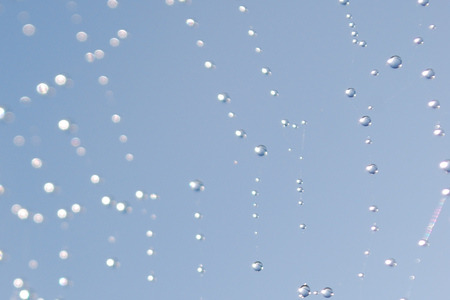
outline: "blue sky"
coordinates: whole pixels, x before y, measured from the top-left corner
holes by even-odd
[[[176,1],[170,6],[164,0],[139,2],[115,1],[45,1],[1,1],[0,28],[4,41],[1,46],[0,105],[6,113],[0,124],[0,183],[4,189],[0,197],[0,248],[3,254],[0,264],[0,298],[19,299],[28,293],[36,299],[124,298],[162,299],[297,298],[300,286],[307,283],[313,293],[329,286],[334,292],[332,299],[443,299],[448,278],[449,214],[441,190],[450,187],[446,173],[438,165],[449,158],[447,136],[433,135],[435,128],[448,129],[448,72],[447,47],[449,3],[435,0],[423,7],[414,0],[390,1],[351,0],[348,5],[333,1]],[[437,208],[442,208],[425,247],[417,246]],[[402,58],[402,67],[393,70],[386,61],[395,54]],[[192,180],[202,180],[204,191],[193,191],[189,185]],[[101,50],[105,56],[88,62],[85,55],[96,51]],[[425,80],[420,73],[432,67],[437,78]],[[267,146],[267,156],[258,156],[253,149],[259,145]],[[41,96],[35,88],[43,82],[51,89]],[[359,118],[370,115],[371,126],[360,126]],[[261,261],[264,267],[259,273],[251,269],[254,261]],[[376,163],[379,172],[371,176],[365,167]],[[59,86],[55,81],[56,75],[65,75],[66,84]],[[60,130],[60,120],[68,120],[71,130]],[[230,101],[224,103],[218,100],[219,93],[228,93]],[[439,100],[440,109],[428,108],[428,101]],[[28,37],[24,32],[28,23],[36,29]],[[344,92],[353,87],[357,96],[349,98]],[[51,183],[57,188],[47,194],[44,184]],[[395,258],[396,267],[385,266],[385,260]],[[105,207],[101,199],[107,195],[113,202]],[[237,138],[235,131],[245,130],[246,138]],[[116,268],[107,267],[107,259],[115,259]],[[35,157],[43,164],[37,169],[31,163]],[[86,41],[76,39],[79,32],[87,33]],[[43,223],[34,222],[36,214],[43,215]],[[57,217],[62,208],[69,214],[64,218]],[[13,286],[16,279],[23,280],[22,288]],[[100,76],[108,77],[107,85],[99,82]],[[212,62],[216,68],[207,69],[204,62]],[[60,259],[61,250],[68,253],[68,259]],[[67,287],[59,284],[61,277],[68,280]],[[423,37],[423,44],[413,43],[416,37]],[[30,97],[31,103],[24,105],[22,97]],[[80,212],[72,211],[74,203],[80,205]],[[366,41],[366,48],[351,40]],[[261,69],[269,67],[271,74],[266,76]],[[187,19],[195,20],[195,26],[188,26]],[[138,199],[135,192],[142,191],[144,198]],[[129,212],[117,211],[123,205]],[[368,210],[376,204],[378,212]],[[379,231],[370,231],[375,223]],[[375,68],[379,76],[370,75]],[[204,273],[196,271],[202,264]]]

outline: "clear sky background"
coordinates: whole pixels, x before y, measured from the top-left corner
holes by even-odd
[[[438,163],[450,158],[448,136],[434,136],[435,127],[449,128],[449,71],[448,48],[450,1],[430,0],[429,6],[421,6],[416,0],[380,1],[352,0],[344,6],[338,0],[320,1],[217,1],[195,0],[168,5],[164,0],[110,2],[104,1],[2,1],[0,5],[0,106],[7,112],[0,121],[0,183],[4,190],[0,198],[0,299],[20,299],[20,292],[26,288],[34,299],[298,299],[297,289],[305,283],[320,295],[310,295],[308,299],[322,298],[320,291],[327,286],[334,290],[333,299],[446,299],[449,279],[450,214],[445,203],[425,248],[417,246],[443,197],[441,190],[450,187],[449,178]],[[132,211],[119,213],[115,205],[105,206],[101,201],[104,196],[129,206]],[[402,57],[402,67],[394,70],[385,63],[393,54]],[[62,131],[57,125],[62,119],[76,125],[78,130]],[[104,57],[89,63],[84,55],[102,49]],[[29,211],[26,220],[11,211],[16,204]],[[204,182],[204,191],[193,191],[188,184],[197,179]],[[78,155],[71,139],[78,137],[86,155]],[[425,79],[420,75],[427,68],[435,69],[436,79]],[[51,92],[40,96],[35,87],[46,82]],[[258,156],[253,149],[259,145],[267,146],[267,156]],[[36,30],[30,37],[22,33],[25,24],[32,24]],[[69,80],[65,86],[56,85],[55,76],[62,74]],[[379,172],[371,176],[365,169],[368,164],[377,164]],[[363,116],[370,116],[372,124],[364,128],[358,121]],[[227,103],[219,102],[217,94],[226,92],[231,100]],[[254,261],[261,261],[264,268],[259,273],[251,269]],[[46,193],[43,186],[49,182],[57,187],[54,193]],[[440,109],[428,108],[429,100],[439,99]],[[77,38],[79,31],[87,33],[87,40],[81,43]],[[346,97],[345,90],[355,88],[357,97]],[[35,169],[30,162],[38,157],[43,167]],[[121,266],[107,267],[106,260],[115,259]],[[397,260],[395,268],[384,265],[388,258]],[[56,213],[64,208],[69,215],[61,220]],[[45,218],[41,224],[32,220],[39,212]],[[244,129],[246,138],[236,137],[235,130]],[[73,203],[82,206],[79,214],[71,211]],[[353,38],[367,42],[366,48],[352,42]],[[25,284],[17,289],[13,283],[19,277]],[[99,84],[100,75],[108,77],[108,84]],[[92,174],[100,176],[100,183],[91,183]],[[58,256],[63,249],[70,255],[66,260]],[[60,277],[69,279],[67,287],[59,284]],[[126,30],[127,38],[118,37],[118,30]],[[205,68],[206,61],[214,62],[215,69]],[[117,38],[120,44],[113,48],[110,39]],[[379,212],[369,212],[370,205],[377,205]],[[111,121],[114,114],[120,115],[120,123]],[[423,37],[423,44],[414,44],[416,37]],[[271,69],[271,75],[261,73],[264,67]],[[136,191],[144,192],[143,200],[136,197]],[[197,241],[196,234],[204,234],[205,240]],[[26,96],[32,100],[27,104],[19,100]],[[198,220],[193,216],[197,211],[204,216]],[[283,128],[282,119],[289,120],[289,126]],[[37,262],[37,268],[29,268],[32,260]],[[378,69],[379,76],[370,75],[373,69]],[[125,143],[118,140],[121,135],[128,137]],[[270,90],[278,90],[279,96],[272,96]],[[196,271],[201,263],[205,273]],[[188,27],[188,18],[197,23]],[[379,231],[370,231],[375,222]]]

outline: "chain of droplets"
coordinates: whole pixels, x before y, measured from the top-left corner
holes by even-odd
[[[428,239],[435,225],[447,197],[450,193],[450,189],[446,188],[442,190],[443,197],[439,202],[425,231],[423,238],[419,240],[418,245],[423,247],[428,245]],[[394,55],[387,60],[387,65],[396,70],[402,66],[402,60],[400,56]],[[430,68],[421,72],[422,77],[426,79],[435,79],[435,71]],[[450,171],[450,160],[447,159],[441,162],[439,167],[449,174]],[[359,123],[363,126],[367,126],[371,125],[371,118],[368,116],[364,116],[359,119]],[[367,172],[372,175],[376,174],[378,172],[378,168],[375,164],[371,164],[366,167]],[[438,100],[432,100],[428,102],[428,106],[433,109],[440,109],[440,104]],[[438,124],[433,132],[435,136],[443,136],[446,134]],[[394,267],[398,264],[394,258],[387,258],[384,263],[390,267]],[[344,92],[348,97],[352,98],[356,96],[356,90],[353,88],[349,88]],[[359,41],[355,38],[354,38],[352,42],[366,48],[367,44],[365,41]],[[412,41],[416,44],[419,45],[423,44],[423,37],[417,37]],[[429,6],[429,0],[418,0],[417,3],[422,6]],[[376,205],[372,205],[368,208],[370,212],[378,212],[378,208]],[[358,277],[362,279],[365,275],[364,272],[367,262],[365,262],[363,268],[363,272],[359,273]],[[371,227],[371,231],[375,232],[379,230],[375,222]],[[374,76],[378,76],[379,74],[378,70],[374,69],[369,73]],[[349,5],[349,0],[338,0],[342,5]],[[358,36],[358,32],[354,30],[350,33],[354,37]],[[367,144],[372,144],[372,140],[368,137],[365,142]],[[351,21],[348,26],[353,29],[356,25]],[[407,297],[409,297],[412,289],[412,284],[407,293]],[[363,253],[367,256],[370,254],[370,248]],[[413,281],[416,277],[412,275],[408,278]],[[346,18],[351,19],[352,15],[347,13]],[[435,29],[435,25],[430,25],[428,29]],[[373,107],[369,105],[369,109],[373,109]],[[408,298],[402,298],[399,300],[405,300]]]

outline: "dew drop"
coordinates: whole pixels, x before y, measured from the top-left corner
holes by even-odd
[[[364,116],[359,119],[359,123],[364,126],[368,126],[371,125],[371,118],[368,116]]]
[[[392,258],[387,259],[385,261],[385,265],[390,267],[394,267],[397,266],[396,260]]]
[[[22,29],[23,33],[27,36],[31,36],[34,35],[35,31],[35,27],[31,24],[28,24],[24,25]]]
[[[306,283],[304,284],[298,289],[299,297],[301,298],[305,298],[311,294],[310,289],[310,288]]]
[[[371,71],[370,74],[374,76],[378,76],[379,74],[378,70],[375,69]]]
[[[254,261],[256,262],[252,263],[252,267],[255,271],[260,272],[262,269],[263,271],[263,264],[259,261]]]
[[[339,0],[339,4],[340,3],[343,5],[348,5],[349,4],[349,0]]]
[[[419,45],[423,44],[423,38],[421,37],[417,37],[413,40],[414,42],[414,43]]]
[[[392,68],[396,69],[401,67],[402,65],[402,60],[399,56],[395,55],[393,56],[387,60],[387,64]]]
[[[281,123],[283,127],[285,127],[289,126],[289,121],[287,119],[283,119],[282,121],[281,119]]]
[[[263,156],[267,155],[267,149],[264,145],[260,145],[254,148],[255,153],[259,156]]]
[[[428,246],[429,245],[426,239],[421,239],[420,241],[419,239],[418,245],[422,247]]]
[[[349,97],[354,97],[356,96],[356,92],[354,88],[348,88],[345,92],[345,94]]]
[[[255,219],[259,218],[259,215],[255,213],[251,216]]]
[[[255,48],[255,52],[260,53],[262,51],[261,48],[257,47]]]
[[[49,89],[48,85],[44,83],[40,83],[37,87],[37,89],[36,87],[38,93],[42,95],[46,95],[48,93]]]
[[[257,32],[252,29],[251,29],[249,30],[248,31],[248,35],[251,36],[256,36],[257,34],[255,33]]]
[[[353,31],[352,30],[351,35],[356,37],[357,35],[358,37],[358,32],[357,31]]]
[[[440,102],[437,100],[432,100],[428,102],[428,106],[431,108],[435,109],[439,109],[440,107]]]
[[[248,10],[246,6],[239,6],[239,11],[242,12],[247,12]]]
[[[370,230],[374,232],[379,231],[379,229],[377,225],[375,224],[373,224],[370,229],[372,229]]]
[[[369,211],[374,212],[378,212],[378,207],[375,205],[373,205],[369,207]]]
[[[259,195],[258,191],[254,190],[250,193],[254,196],[258,196]]]
[[[306,229],[306,225],[303,223],[299,225],[299,228],[302,229]]]
[[[189,187],[190,186],[192,190],[197,191],[203,191],[205,189],[202,181],[198,180],[194,180],[189,183]]]
[[[235,133],[237,137],[241,138],[245,138],[246,136],[246,134],[244,130],[240,129],[241,130],[236,130]]]
[[[434,135],[437,136],[444,136],[445,134],[444,130],[442,129],[440,125],[437,125],[435,128],[435,130],[433,132]]]
[[[432,25],[429,25],[429,29],[432,30],[436,29],[436,27],[433,23]]]
[[[224,103],[227,103],[231,101],[231,100],[228,94],[226,93],[220,93],[219,95],[218,93],[217,99],[220,101]]]
[[[366,275],[363,273],[359,273],[358,276],[360,278],[362,278]]]
[[[85,42],[87,40],[88,36],[85,32],[78,32],[76,35],[77,40],[81,42]]]
[[[332,289],[328,287],[327,287],[321,290],[322,297],[323,295],[325,298],[329,298],[333,296],[334,294]]]
[[[349,23],[349,27],[353,28],[357,25],[355,23],[351,22]]]
[[[270,75],[272,74],[270,69],[266,67],[263,67],[261,70],[262,74],[266,75]]]
[[[277,90],[271,90],[270,93],[272,96],[279,96],[279,94]]]
[[[435,73],[433,69],[427,69],[425,70],[421,73],[424,78],[429,79],[434,79],[435,77]]]
[[[202,264],[201,263],[197,269],[197,272],[200,273],[204,273],[205,271],[205,270]]]
[[[420,4],[422,6],[428,6],[429,4],[429,0],[418,0],[418,4]]]
[[[346,18],[348,19],[351,19],[352,17],[352,15],[350,14],[346,14]]]
[[[375,164],[371,164],[366,167],[366,171],[370,174],[374,174],[378,173],[378,168]]]
[[[203,47],[204,46],[204,42],[202,40],[198,40],[196,43],[198,47]]]
[[[358,45],[362,47],[367,47],[367,42],[363,40],[362,40],[358,42]]]
[[[449,171],[450,173],[450,160],[446,160],[442,161],[439,165],[439,167],[448,173]]]

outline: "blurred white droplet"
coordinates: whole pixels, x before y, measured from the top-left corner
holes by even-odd
[[[255,52],[259,53],[263,50],[261,48],[257,47],[255,48]]]
[[[19,135],[19,136],[14,137],[13,142],[15,145],[19,147],[24,145],[25,141],[25,138],[24,137]]]
[[[22,300],[26,300],[29,299],[30,295],[30,294],[28,290],[22,290],[19,292],[19,296]]]
[[[79,213],[81,210],[81,206],[78,204],[73,204],[71,208],[74,213]]]
[[[59,257],[62,259],[67,259],[69,255],[67,251],[64,250],[59,253]]]
[[[100,76],[98,80],[101,85],[106,85],[108,82],[108,78],[105,76]]]
[[[119,138],[119,141],[123,143],[126,143],[127,141],[127,136],[123,135],[122,134]]]
[[[13,285],[17,288],[21,288],[22,287],[24,283],[22,279],[20,278],[18,278],[13,281]]]
[[[44,188],[45,192],[50,193],[54,192],[55,188],[54,184],[52,183],[46,183],[44,186]]]
[[[431,108],[435,109],[439,109],[440,107],[440,102],[437,100],[432,100],[428,102],[428,106]]]
[[[81,31],[82,32],[78,32],[76,35],[77,40],[81,42],[85,42],[87,40],[88,36],[86,33]]]
[[[253,29],[249,29],[251,30],[248,30],[248,35],[251,36],[256,36],[256,31],[253,30]]]
[[[110,45],[114,47],[115,47],[119,46],[120,42],[117,38],[111,38],[110,41]]]
[[[90,52],[89,52],[85,54],[85,57],[86,61],[91,62],[93,62],[95,58],[94,54],[93,54]]]
[[[33,217],[33,221],[38,224],[43,222],[44,218],[41,214],[35,214]]]
[[[421,73],[424,78],[429,79],[434,79],[435,77],[435,73],[433,69],[427,69],[425,70]]]
[[[90,181],[94,184],[96,184],[100,182],[100,177],[97,175],[92,175],[90,180],[92,180]]]
[[[202,40],[198,40],[196,43],[198,47],[203,47],[204,46],[204,42]]]
[[[101,50],[96,50],[94,53],[95,58],[98,59],[102,59],[104,56],[105,55],[103,51]]]
[[[27,36],[31,36],[34,35],[35,31],[35,27],[31,24],[28,24],[24,25],[22,29],[23,33]]]
[[[119,30],[117,34],[119,38],[123,39],[127,37],[128,34],[126,30],[120,29],[122,30]]]
[[[450,160],[446,160],[442,161],[439,165],[439,167],[448,173],[449,171],[450,173]]]
[[[59,279],[59,284],[62,286],[67,286],[68,282],[68,279],[63,277]]]
[[[399,56],[395,55],[393,56],[387,60],[387,64],[392,68],[396,69],[401,67],[402,65],[402,60]]]
[[[118,5],[118,1],[114,0],[108,0],[107,3],[108,7],[112,8],[116,8]]]
[[[392,258],[387,259],[385,261],[385,265],[392,267],[398,266],[397,265],[396,260]]]
[[[204,64],[206,68],[210,69],[214,69],[215,67],[214,63],[210,61],[206,61]]]
[[[64,131],[69,129],[70,124],[68,120],[62,119],[64,120],[59,121],[58,126],[61,129],[59,130],[63,130]]]
[[[49,89],[48,85],[44,83],[40,83],[37,87],[37,89],[36,87],[38,93],[42,95],[46,95],[48,93]]]
[[[101,201],[102,201],[102,204],[107,205],[109,205],[111,203],[111,199],[109,197],[105,196],[104,196]]]
[[[63,209],[59,209],[57,213],[57,216],[62,219],[63,219],[67,217],[67,211]]]
[[[23,208],[21,208],[18,212],[17,214],[20,219],[27,219],[29,214],[27,210]]]
[[[422,37],[418,37],[413,40],[415,44],[419,44],[419,45],[423,44],[423,38]]]
[[[86,151],[85,148],[81,147],[78,147],[76,150],[77,155],[81,156],[85,155]]]
[[[57,85],[61,85],[60,86],[65,84],[67,80],[65,76],[60,74],[61,75],[57,75],[55,78],[55,82]]]
[[[189,183],[189,187],[190,186],[192,190],[197,191],[204,191],[205,188],[203,182],[200,180],[194,180]]]
[[[422,6],[428,6],[429,4],[429,0],[418,0],[418,4],[420,4]]]
[[[125,159],[128,161],[132,161],[134,158],[135,157],[131,154],[126,154]]]
[[[29,97],[23,96],[25,97],[21,97],[20,102],[20,104],[24,107],[29,107],[31,104],[31,99]],[[0,115],[0,119],[2,118]],[[1,116],[1,112],[0,114]]]
[[[42,161],[38,158],[34,158],[33,160],[32,158],[31,165],[35,168],[41,168],[42,164]]]
[[[246,6],[239,6],[239,11],[242,12],[247,12],[248,10]]]
[[[32,269],[36,269],[38,266],[38,264],[36,260],[31,260],[29,263],[29,267]]]

